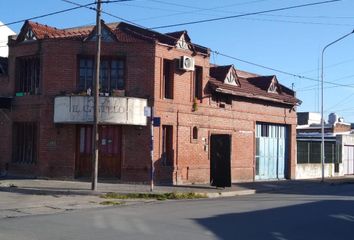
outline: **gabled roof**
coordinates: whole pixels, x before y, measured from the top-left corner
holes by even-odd
[[[249,83],[250,82],[259,88],[265,91],[271,92],[270,89],[272,85],[275,85],[276,87],[276,91],[281,94],[282,88],[277,79],[275,75],[271,75],[269,76],[260,76],[248,78]]]
[[[175,46],[177,41],[179,40],[178,36],[184,35],[186,40],[191,41],[186,31],[175,32],[167,34],[163,34],[149,29],[143,28],[136,26],[123,22],[119,22],[117,23],[103,24],[102,27],[110,30],[116,37],[118,41],[135,41],[140,40],[152,42],[157,42],[171,46]],[[59,29],[45,25],[30,21],[26,21],[21,30],[21,31],[16,40],[18,42],[24,41],[25,37],[29,30],[33,32],[35,39],[67,38],[72,39],[76,39],[83,40],[89,37],[89,36],[94,30],[94,25],[63,29]],[[209,49],[192,43],[193,51],[206,55],[209,55]]]
[[[225,79],[226,77],[226,76],[230,70],[231,67],[233,67],[233,65],[226,65],[222,66],[215,66],[210,68],[210,76],[213,78],[217,79],[221,81]]]
[[[225,83],[227,83],[227,82],[226,78],[231,75],[234,75],[234,83],[230,83],[228,84],[236,85],[240,86],[240,82],[238,81],[238,77],[236,69],[235,70],[234,65],[226,65],[224,66],[215,66],[210,68],[210,75],[211,77],[219,80]]]
[[[178,40],[182,38],[182,36],[183,36],[185,40],[189,43],[191,43],[191,38],[189,36],[187,31],[185,30],[181,31],[177,31],[164,34],[170,36],[175,39],[175,44],[176,44]]]
[[[89,30],[88,28],[72,29],[65,30],[59,29],[45,25],[30,21],[26,21],[21,30],[16,40],[18,42],[24,41],[25,37],[28,32],[28,31],[32,31],[36,39],[57,38],[79,38],[83,36],[87,36],[92,30],[92,26]]]
[[[282,85],[277,82],[278,86],[280,90],[277,95],[268,91],[270,84],[277,78],[274,76],[261,76],[250,73],[235,71],[238,73],[242,73],[242,77],[238,76],[238,80],[241,86],[235,86],[224,83],[224,78],[232,65],[228,65],[226,66],[222,66],[214,67],[210,68],[210,76],[209,85],[211,89],[215,92],[248,98],[257,99],[268,101],[281,103],[289,105],[297,105],[302,102],[296,98],[294,91],[291,90]]]
[[[113,29],[109,27],[109,26],[105,24],[105,22],[101,20],[101,32],[102,38],[108,37],[114,41],[117,41],[117,37],[116,34]],[[94,26],[89,34],[85,39],[86,40],[94,40],[96,37],[96,26]],[[108,36],[107,36],[103,33],[107,33]],[[102,39],[103,41],[105,40],[103,39]],[[108,40],[107,38],[106,40]]]

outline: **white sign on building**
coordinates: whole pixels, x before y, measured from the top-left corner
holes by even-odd
[[[147,105],[147,100],[139,98],[119,97],[99,97],[99,117],[98,119],[100,124],[114,124],[137,125],[141,125],[145,126],[147,123],[147,119],[144,115],[144,109]],[[89,96],[60,96],[55,98],[54,109],[54,123],[75,123],[77,124],[88,123],[93,123],[94,102],[94,98]]]

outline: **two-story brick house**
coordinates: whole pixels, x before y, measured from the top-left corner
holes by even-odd
[[[99,176],[137,182],[148,181],[150,177],[150,118],[143,116],[147,106],[153,107],[153,115],[161,119],[160,124],[154,127],[153,156],[156,181],[176,184],[195,183],[250,181],[261,179],[294,178],[295,166],[296,124],[296,106],[300,102],[295,97],[293,91],[280,84],[275,76],[261,76],[237,70],[234,66],[215,66],[210,63],[210,52],[208,48],[193,44],[186,31],[163,34],[124,23],[106,24],[102,22],[102,34],[100,88],[100,139]],[[41,177],[64,178],[88,177],[91,170],[91,147],[92,99],[90,95],[94,79],[95,30],[94,26],[65,29],[59,29],[27,21],[18,35],[11,38],[9,44],[8,76],[0,79],[0,95],[4,99],[13,96],[11,106],[0,110],[0,168],[11,174],[21,174]]]

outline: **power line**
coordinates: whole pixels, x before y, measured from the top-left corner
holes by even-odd
[[[354,61],[353,57],[352,59],[349,59],[339,62],[328,65],[325,66],[326,69],[335,67],[349,62],[353,62]],[[320,70],[320,68],[315,68],[317,69],[313,69],[301,72],[301,74],[309,73],[314,72]]]
[[[305,79],[317,82],[320,82],[320,80],[293,73],[281,70],[275,68],[269,67],[256,63],[255,63],[238,58],[216,51],[211,51],[218,55],[222,56],[238,61],[252,65],[258,67],[262,68],[276,72],[284,74],[290,76],[298,78]],[[340,86],[344,86],[343,84],[339,84],[326,81],[324,82],[326,83]]]
[[[332,109],[337,106],[348,100],[354,96],[354,93],[353,93],[349,95],[338,102],[325,110],[328,111],[331,109]]]
[[[297,90],[298,91],[309,91],[318,89],[319,86],[316,84],[317,85],[313,85],[307,86]],[[333,81],[337,81],[345,79],[349,79],[354,77],[354,75],[349,75],[347,76],[342,77],[332,80]],[[340,86],[332,86],[330,87],[326,87],[326,89],[329,88],[335,88]],[[354,86],[354,84],[347,84],[347,86]]]
[[[150,0],[148,1],[155,2],[168,5],[176,6],[195,9],[202,10],[213,10],[211,9],[206,9],[198,7],[193,7],[189,5],[180,4],[168,2],[166,2],[158,0]],[[252,1],[239,3],[230,4],[226,6],[225,7],[238,6],[251,4],[259,2],[270,1],[268,0],[254,0],[256,1]],[[215,7],[214,9],[220,8],[220,7]]]
[[[354,24],[336,23],[328,23],[318,22],[300,21],[294,21],[288,20],[274,19],[256,18],[243,18],[240,20],[247,20],[260,21],[277,22],[289,23],[298,24],[313,25],[317,25],[334,26],[339,26],[348,27],[348,26],[352,27],[353,25]]]
[[[146,20],[157,19],[165,17],[169,17],[179,15],[183,15],[193,13],[198,13],[199,15],[204,11],[222,12],[227,13],[235,13],[234,11],[218,10],[217,9],[225,8],[235,6],[242,5],[259,2],[259,1],[240,3],[219,6],[211,8],[203,8],[180,4],[173,3],[156,0],[149,0],[153,2],[161,3],[172,6],[179,6],[195,10],[191,11],[179,12],[173,14],[169,14],[163,15],[144,18],[137,19],[134,21],[141,21]],[[266,19],[246,18],[242,18],[245,19],[259,21],[281,22],[297,24],[322,25],[331,26],[329,25],[336,26],[352,26],[352,24],[336,23],[313,22],[305,21],[284,20],[280,19]],[[262,16],[278,17],[301,18],[301,16],[291,16],[271,14],[258,14]],[[126,6],[130,6],[140,8],[145,8],[161,10],[167,10],[153,7],[149,7],[125,4]],[[318,16],[312,18],[324,18],[324,16]],[[308,17],[304,16],[304,18],[311,18],[313,17]],[[267,0],[260,0],[263,1],[269,1]],[[209,14],[202,14],[205,15],[211,15]],[[239,14],[244,14],[242,13],[236,13]]]
[[[54,15],[58,14],[75,10],[80,8],[87,7],[96,3],[90,3],[80,6],[74,7],[62,10],[49,13],[33,17],[20,20],[7,23],[0,25],[0,27],[7,26],[23,22],[27,20],[32,20],[37,19]]]
[[[263,14],[261,15],[270,16],[280,17],[291,18],[297,18],[320,19],[354,19],[354,17],[352,16],[313,16],[295,15],[291,15],[273,14]]]
[[[281,70],[255,63],[237,58],[226,54],[221,53],[217,51],[211,51],[218,55],[222,56],[238,61],[245,63],[262,68],[276,72],[286,75],[302,79],[305,79],[317,82],[321,82],[320,81],[319,79],[312,78],[297,74]],[[342,84],[335,83],[327,81],[325,81],[323,82],[329,84],[334,85],[340,87],[347,87],[354,88],[354,86],[353,86]]]
[[[112,14],[108,12],[101,10],[99,10],[103,13],[107,15],[118,19],[129,23],[134,25],[137,26],[145,28],[145,27],[139,25],[127,19],[123,18],[120,17]],[[69,0],[61,0],[64,2],[69,3],[75,5],[79,7],[83,7],[94,11],[97,11],[97,8],[85,6]],[[114,0],[110,1],[105,1],[101,3],[108,3],[121,2],[134,1],[132,0]]]
[[[237,12],[224,10],[216,10],[218,9],[227,8],[229,7],[242,5],[255,3],[265,1],[269,1],[267,0],[263,0],[255,1],[240,3],[226,5],[214,7],[212,8],[204,8],[196,7],[188,5],[179,4],[161,1],[159,0],[150,0],[150,1],[164,4],[174,6],[179,6],[191,9],[195,9],[193,11],[189,11],[172,14],[156,16],[147,18],[138,19],[139,21],[143,20],[147,20],[165,17],[167,17],[179,15],[183,15],[191,13],[199,13],[203,11],[211,11],[216,12],[244,14],[244,13]],[[295,15],[295,16],[271,14],[258,14],[264,16],[288,18],[302,18],[333,19],[353,19],[354,17],[343,17],[321,16],[301,16]],[[311,22],[297,21],[275,20],[276,19],[269,20],[269,19],[265,21],[267,21],[296,23],[303,24],[327,25],[342,26],[348,26],[345,24],[333,23]],[[258,19],[262,21],[264,20]],[[137,7],[139,6],[134,6]]]
[[[297,74],[292,73],[266,66],[248,61],[244,60],[216,51],[211,51],[218,55],[219,55],[235,60],[255,66],[270,70],[276,72],[291,76],[298,78],[319,82],[318,79],[311,78]],[[342,1],[340,0],[331,0],[329,1],[319,2],[315,3],[293,6],[289,7],[263,11],[252,13],[244,14],[235,16],[225,17],[228,18],[240,16],[253,15],[262,13],[267,12],[271,12],[303,7],[333,2]],[[91,3],[83,5],[67,0],[61,0],[63,1],[72,4],[76,5],[76,7],[71,8],[39,16],[33,17],[27,20],[39,18],[56,14],[80,8],[87,8],[91,10],[97,11],[97,9],[93,7],[88,7],[96,3]],[[151,31],[151,29],[144,27],[137,24],[128,20],[104,11],[100,11],[110,16],[111,16],[130,23],[136,26],[138,26]],[[352,86],[325,81],[325,83],[343,87],[352,87]],[[105,1],[102,3],[125,2],[133,0],[113,0],[109,1]],[[177,39],[169,35],[158,33],[171,38]],[[18,21],[8,24],[14,24],[25,20],[20,20],[22,21]],[[214,21],[215,19],[209,19],[210,21]],[[180,25],[185,25],[185,23],[181,23]],[[216,19],[221,20],[221,18]],[[7,23],[3,25],[8,25]],[[152,28],[153,30],[157,28]]]
[[[354,107],[349,107],[351,108],[337,109],[336,110],[336,111],[345,112],[354,112]]]
[[[173,27],[179,26],[196,24],[201,23],[216,21],[241,17],[255,15],[272,12],[282,11],[292,9],[307,7],[311,6],[324,4],[341,1],[342,0],[330,0],[326,1],[312,3],[299,5],[290,6],[281,8],[266,10],[248,13],[245,13],[236,15],[221,17],[208,19],[193,21],[181,23],[166,25],[151,28],[153,29],[157,29]]]
[[[11,22],[0,25],[0,27],[7,26],[8,26],[26,21],[27,20],[32,20],[46,17],[54,15],[71,11],[82,8],[86,8],[92,5],[95,5],[96,3],[97,2],[91,3],[90,3],[82,5],[80,4],[75,4],[78,6],[70,8],[45,14],[32,17],[24,19]],[[134,1],[132,0],[108,0],[106,1],[102,1],[102,3],[110,3],[119,2]]]
[[[305,92],[310,91],[317,90],[320,88],[316,85],[315,87],[315,85],[311,88],[307,88],[306,90],[306,88],[295,90],[298,92]],[[327,86],[329,87],[324,87],[324,89],[328,89],[340,87],[344,87],[342,86]],[[346,84],[345,87],[354,87],[354,84]]]
[[[262,68],[270,70],[297,78],[310,80],[312,81],[321,82],[317,79],[316,79],[288,72],[270,67],[244,60],[216,51],[211,50],[211,52],[213,52],[218,55],[222,56],[245,63]],[[293,8],[301,6],[307,6],[317,4],[322,4],[324,3],[338,1],[342,1],[340,0],[330,0],[332,1],[327,1],[318,3],[308,4],[290,7],[288,8]],[[353,87],[347,85],[334,83],[332,82],[324,81],[325,83],[337,86],[344,87]],[[137,24],[133,22],[130,21],[128,22],[136,26],[142,27],[143,29],[150,30],[150,31],[155,28],[147,28],[143,26]],[[116,18],[121,19],[123,19],[115,15],[111,14],[107,12],[104,12],[104,13]],[[81,5],[80,4],[67,0],[61,0],[72,4],[79,5]],[[178,39],[169,35],[161,33],[158,33],[174,39],[178,41]],[[97,9],[92,8],[95,10]],[[270,11],[272,10],[267,10]]]

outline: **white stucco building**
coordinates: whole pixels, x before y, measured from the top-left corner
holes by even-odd
[[[8,36],[12,35],[16,35],[17,34],[8,27],[3,25],[3,24],[0,20],[0,57],[8,57],[8,48],[7,44],[8,40]]]
[[[325,177],[330,177],[348,175],[354,175],[354,135],[350,124],[344,122],[343,118],[339,118],[336,114],[331,113],[328,118],[328,122],[325,122],[324,126],[325,156],[324,173]],[[321,153],[321,142],[322,138],[321,129],[321,119],[319,113],[298,113],[297,140],[297,153],[296,176],[297,179],[319,178],[322,176]]]

